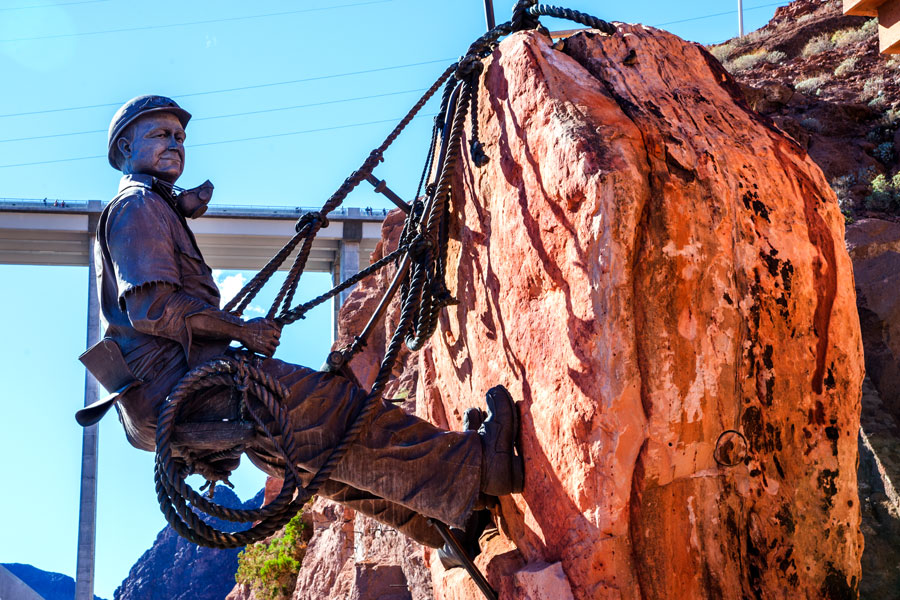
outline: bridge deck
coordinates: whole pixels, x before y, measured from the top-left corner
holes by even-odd
[[[0,200],[0,264],[51,265],[87,265],[90,238],[104,203],[100,201],[54,203],[48,200]],[[296,220],[310,210],[270,207],[213,206],[202,218],[190,222],[204,256],[212,268],[258,270],[292,235]],[[307,269],[312,271],[335,272],[344,242],[356,242],[364,264],[380,238],[382,222],[387,212],[380,209],[369,211],[356,208],[349,208],[329,214],[329,226],[321,229],[314,243]]]

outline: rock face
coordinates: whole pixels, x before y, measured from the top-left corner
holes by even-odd
[[[900,481],[900,430],[890,415],[886,414],[877,390],[867,378],[863,387],[861,423],[859,446],[860,457],[858,473],[858,481],[862,519],[861,528],[865,538],[865,547],[862,559],[862,577],[860,587],[860,597],[864,599],[900,600],[900,532],[900,496],[897,485]]]
[[[237,569],[237,556],[241,549],[222,550],[197,546],[182,538],[168,526],[159,533],[154,544],[131,569],[128,576],[114,594],[115,600],[156,600],[162,598],[169,600],[222,600],[235,585],[234,575]],[[244,504],[227,486],[216,487],[215,498],[216,502],[230,508],[259,508],[263,498],[263,491]],[[236,531],[249,526],[208,518],[217,528],[227,531]]]
[[[428,600],[433,598],[432,586],[422,547],[399,533],[347,508],[319,497],[307,512],[313,520],[314,532],[302,563],[293,597],[297,600],[325,598],[346,598],[356,600]],[[349,296],[341,308],[339,318],[339,335],[334,348],[346,345],[362,330],[395,272],[394,266],[388,266],[376,275],[360,283]],[[388,339],[400,313],[396,301],[387,314],[383,325],[370,338],[364,351],[360,352],[351,363],[354,373],[363,386],[370,387],[375,378]],[[389,398],[408,398],[403,408],[414,412],[417,380],[417,359],[404,350],[398,362],[394,378],[388,385],[385,396]],[[405,217],[399,210],[388,214],[383,226],[382,239],[372,256],[373,261],[396,249]],[[273,482],[270,487],[276,491],[281,487]],[[248,598],[235,593],[234,598]]]
[[[487,60],[479,102],[481,139],[491,160],[480,170],[464,160],[455,191],[447,283],[461,304],[446,310],[431,345],[421,352],[418,412],[437,423],[459,429],[463,410],[499,382],[521,401],[526,483],[524,494],[502,499],[503,532],[517,547],[529,573],[535,563],[560,563],[574,598],[852,598],[858,594],[862,545],[856,483],[857,442],[863,363],[851,264],[843,243],[843,219],[822,172],[796,143],[746,107],[729,75],[702,48],[648,27],[621,25],[616,35],[579,34],[555,46],[538,33],[513,34]],[[486,573],[507,599],[518,597],[508,589],[522,565],[501,545],[479,557]],[[478,598],[477,592],[462,594],[431,560],[437,598]]]
[[[858,307],[864,344],[867,379],[863,388],[860,441],[859,486],[865,549],[862,559],[863,575],[860,588],[861,597],[888,600],[900,600],[900,546],[896,543],[900,536],[900,496],[897,489],[900,479],[900,380],[897,373],[900,366],[900,346],[897,342],[900,331],[900,305],[894,293],[900,256],[900,225],[879,219],[864,219],[847,226],[846,242],[854,267]]]
[[[859,313],[866,356],[866,370],[878,391],[887,412],[892,415],[896,423],[900,424],[900,298],[896,295],[897,286],[900,282],[900,224],[877,219],[866,219],[853,223],[847,230],[847,247],[853,260]]]

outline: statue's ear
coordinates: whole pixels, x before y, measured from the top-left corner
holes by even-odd
[[[116,142],[117,147],[123,158],[128,159],[131,155],[132,151],[130,141],[125,135],[120,136]]]

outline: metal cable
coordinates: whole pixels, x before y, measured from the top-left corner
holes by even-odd
[[[408,253],[412,265],[401,284],[401,314],[372,387],[359,412],[308,486],[302,487],[298,453],[291,430],[291,422],[284,403],[289,391],[258,365],[258,361],[248,356],[218,358],[187,373],[168,397],[158,417],[155,474],[157,495],[163,514],[175,531],[196,544],[229,549],[268,537],[286,523],[322,485],[383,404],[383,393],[404,342],[412,352],[420,348],[435,331],[440,310],[452,301],[444,283],[451,184],[461,153],[465,120],[471,109],[471,150],[473,162],[479,166],[487,160],[478,137],[477,101],[483,57],[487,55],[499,38],[514,31],[539,27],[538,15],[566,18],[609,34],[616,30],[609,23],[577,11],[537,3],[533,0],[517,0],[511,21],[497,26],[476,40],[459,62],[449,66],[384,140],[329,198],[319,212],[305,215],[297,222],[297,233],[225,307],[239,315],[302,240],[300,249],[270,311],[269,319],[282,310],[276,321],[285,325],[300,319],[310,310]],[[447,83],[417,193],[403,229],[399,248],[325,293],[292,309],[288,309],[304,269],[317,232],[327,223],[327,217],[381,161],[384,153],[422,107],[453,74],[462,86],[451,115],[447,114],[454,85]],[[173,453],[173,431],[181,403],[191,394],[210,387],[232,385],[241,392],[243,400],[242,412],[247,414],[285,460],[282,490],[271,503],[259,509],[226,509],[194,491],[184,480],[190,469],[201,468],[202,456],[184,468]],[[257,522],[247,530],[231,534],[214,529],[199,517],[196,510],[230,521]],[[425,185],[425,203],[417,198],[432,167],[440,131],[445,131],[438,179]],[[266,410],[277,430],[273,432],[254,404]],[[448,133],[446,120],[452,118]]]
[[[279,316],[277,320],[283,324],[289,324],[303,318],[308,311],[356,284],[402,256],[408,250],[408,246],[404,245],[380,259],[365,269],[360,271],[337,286],[327,292],[288,311]]]

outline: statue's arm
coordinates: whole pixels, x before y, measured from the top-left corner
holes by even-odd
[[[280,335],[280,327],[264,319],[254,319],[247,321],[203,302],[187,294],[177,287],[164,283],[157,283],[131,290],[125,297],[126,311],[135,329],[144,333],[176,340],[181,343],[187,355],[193,337],[215,340],[238,341],[254,352],[271,356],[277,347]]]
[[[187,357],[193,336],[226,341],[236,340],[258,353],[271,355],[277,346],[281,327],[263,319],[245,321],[182,291],[180,272],[171,220],[166,212],[169,208],[141,195],[122,199],[111,211],[107,224],[106,237],[112,261],[115,268],[121,302],[134,328],[143,333],[175,340],[181,344]]]

